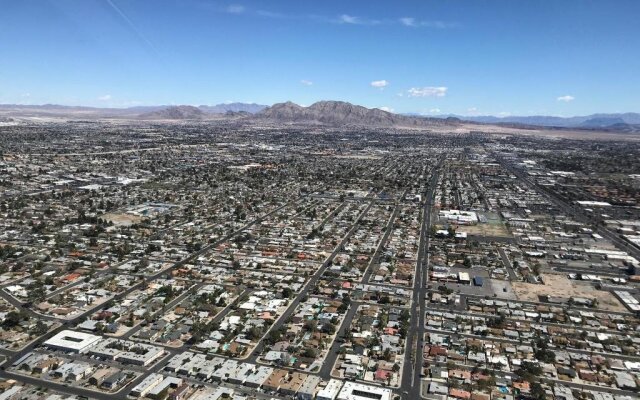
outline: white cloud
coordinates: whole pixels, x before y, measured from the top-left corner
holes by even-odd
[[[416,25],[416,21],[414,18],[408,17],[402,17],[404,18],[400,18],[400,23],[406,26],[413,27],[418,26]]]
[[[227,5],[226,11],[227,13],[236,14],[240,14],[244,12],[245,11],[245,7],[243,5],[233,4],[228,6]]]
[[[429,110],[429,113],[434,114],[438,114],[442,111],[438,108],[434,108]]]
[[[368,18],[364,17],[359,17],[346,14],[341,14],[343,15],[338,16],[337,20],[331,21],[321,17],[320,20],[324,20],[330,22],[335,22],[343,24],[360,25],[378,25],[384,22],[382,21]]]
[[[459,25],[455,23],[441,21],[421,20],[417,20],[412,17],[403,17],[398,20],[401,24],[407,27],[417,28],[420,27],[442,29],[453,28]]]
[[[256,13],[257,15],[268,18],[281,19],[293,18],[292,17],[292,16],[276,12],[272,12],[267,10],[257,10]]]
[[[25,93],[21,94],[22,99],[23,98],[27,98],[31,97],[31,94],[29,93]]]
[[[386,106],[382,106],[384,107],[378,107],[379,110],[380,108],[380,110],[393,113],[394,111],[394,109]]]
[[[306,86],[310,86],[313,85],[313,82],[309,80],[304,80],[304,79],[300,81],[300,83]]]
[[[215,7],[217,12],[224,12],[230,14],[241,14],[249,16],[258,16],[266,18],[298,20],[305,20],[322,23],[369,26],[402,26],[414,28],[425,28],[442,29],[459,27],[458,23],[435,20],[422,20],[411,17],[375,19],[367,16],[358,16],[347,14],[336,15],[332,16],[319,14],[299,14],[275,12],[265,9],[256,9],[239,4],[231,4],[221,8]],[[215,8],[205,3],[201,7],[208,9]]]
[[[100,96],[99,95],[98,100],[103,101],[108,101],[112,99],[112,96],[110,94],[106,94],[102,96]]]
[[[511,113],[509,112],[499,112],[498,115],[500,117],[507,117],[511,115]]]
[[[348,14],[344,14],[340,16],[339,17],[339,21],[343,23],[350,24],[360,24],[361,22],[359,18],[354,16],[346,15]]]
[[[557,101],[568,102],[574,101],[575,97],[570,95],[564,95],[566,96],[561,96],[557,98]]]
[[[388,86],[389,82],[385,80],[376,80],[378,81],[373,81],[369,84],[373,87],[382,89],[387,86]]]
[[[445,97],[448,89],[447,87],[416,87],[410,88],[407,92],[409,97]]]

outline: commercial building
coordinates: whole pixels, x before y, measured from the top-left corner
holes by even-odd
[[[465,272],[459,272],[458,275],[458,280],[460,283],[469,284],[471,280],[470,277],[469,273]]]
[[[357,383],[355,382],[346,381],[336,400],[392,400],[392,391],[389,389]]]
[[[161,347],[110,338],[101,342],[89,350],[89,354],[108,360],[113,360],[126,363],[143,366],[148,366],[163,356],[165,353]]]
[[[68,352],[74,352],[79,353],[86,352],[89,348],[102,340],[102,337],[86,333],[68,330],[64,330],[43,343],[48,347],[55,350],[60,350]]]
[[[479,220],[478,216],[475,212],[471,211],[451,210],[442,210],[438,213],[440,218],[445,219],[449,222],[454,223],[460,225],[473,225],[477,224]]]

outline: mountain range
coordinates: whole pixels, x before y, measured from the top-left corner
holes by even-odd
[[[508,116],[504,117],[488,116],[472,116],[446,115],[443,117],[455,117],[467,121],[492,124],[515,124],[552,127],[577,128],[601,128],[619,124],[640,125],[640,113],[611,113],[607,114],[601,113],[584,116],[564,117],[537,115],[533,116]]]
[[[368,108],[341,101],[320,101],[306,107],[291,102],[279,103],[269,106],[251,103],[227,103],[215,105],[192,106],[188,105],[140,106],[124,108],[105,108],[78,106],[65,106],[49,104],[41,105],[32,105],[0,104],[0,118],[7,121],[11,118],[35,118],[104,119],[164,120],[245,119],[251,121],[263,121],[331,125],[354,125],[388,127],[445,127],[467,123],[485,124],[516,128],[546,127],[556,129],[600,130],[630,133],[640,133],[640,113],[594,114],[585,116],[563,117],[538,115],[534,116],[506,116],[508,117],[447,115],[427,116],[412,114],[396,114],[376,108]]]
[[[331,125],[358,125],[388,127],[394,126],[413,127],[424,127],[438,125],[442,126],[455,123],[449,119],[425,118],[396,114],[376,108],[369,108],[340,101],[319,101],[305,108],[292,102],[278,103],[256,114],[254,117],[274,121],[296,123],[313,123]]]
[[[259,121],[332,125],[354,125],[388,127],[394,126],[413,127],[445,126],[457,123],[455,119],[432,118],[401,115],[375,108],[369,108],[340,101],[320,101],[308,107],[301,106],[290,102],[275,104],[269,107],[257,104],[233,103],[210,106],[192,106],[188,105],[168,106],[142,106],[126,108],[99,108],[78,106],[42,105],[0,105],[0,116],[13,117],[46,117],[94,119],[174,120],[198,120],[226,118],[231,119],[245,119]]]
[[[78,106],[66,106],[50,104],[38,105],[0,104],[0,114],[9,117],[36,117],[97,118],[122,118],[145,119],[201,119],[211,115],[224,115],[228,113],[258,113],[269,106],[252,103],[224,103],[215,105],[202,105],[198,106],[178,105],[139,106],[123,108],[109,108]]]

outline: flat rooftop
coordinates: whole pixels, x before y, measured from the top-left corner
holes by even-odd
[[[77,351],[81,351],[101,340],[102,337],[86,333],[68,330],[64,330],[54,336],[45,342],[44,344],[51,347],[60,348]]]

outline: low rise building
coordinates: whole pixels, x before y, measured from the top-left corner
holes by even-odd
[[[344,385],[338,395],[337,400],[369,400],[373,399],[382,400],[392,400],[392,390],[375,386],[366,385],[354,382],[348,381],[344,383]]]
[[[78,332],[69,330],[64,330],[54,336],[45,342],[44,344],[48,347],[55,350],[60,350],[68,352],[82,353],[87,351],[90,348],[102,340],[101,336],[98,336],[82,332]]]
[[[164,377],[160,374],[154,373],[145,378],[144,380],[134,387],[130,393],[131,396],[136,397],[143,397],[154,387],[158,384],[163,381]]]

